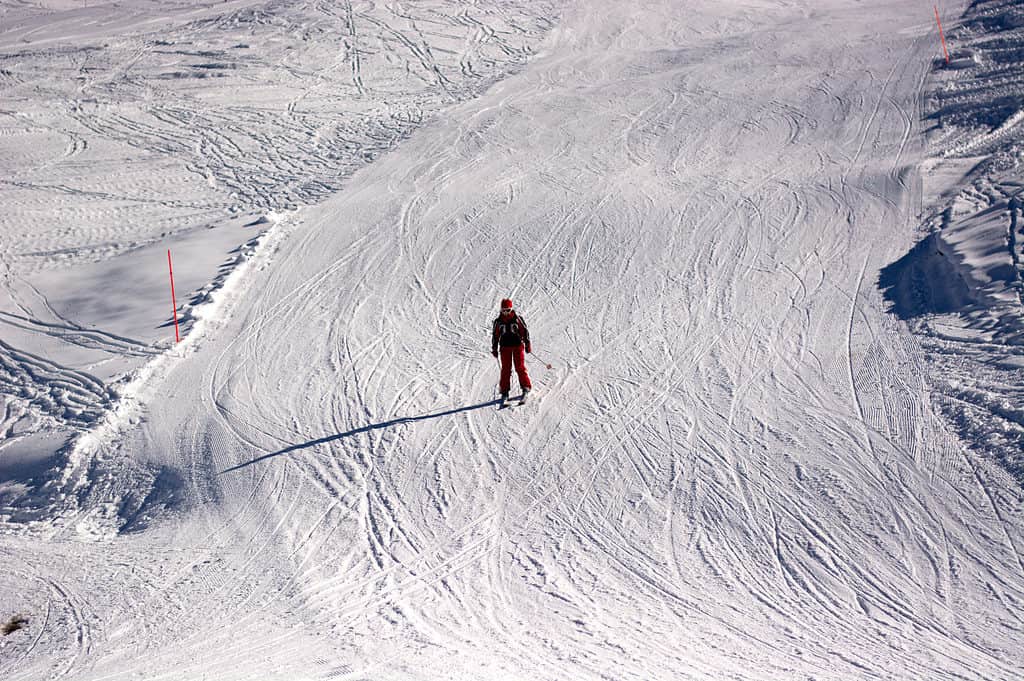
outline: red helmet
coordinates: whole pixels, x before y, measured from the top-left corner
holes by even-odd
[[[501,309],[513,309],[513,304],[511,299],[506,298],[502,299],[500,305]]]

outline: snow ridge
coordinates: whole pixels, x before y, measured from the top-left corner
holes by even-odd
[[[928,163],[929,172],[938,178],[959,168],[962,175],[941,189],[925,227],[931,234],[921,244],[931,244],[890,267],[890,284],[904,272],[903,285],[919,304],[902,312],[928,352],[937,403],[966,442],[989,459],[997,461],[1024,485],[1024,389],[1024,285],[1021,266],[1024,224],[1019,220],[1024,182],[1024,105],[1024,83],[1020,79],[1019,58],[1024,52],[1024,10],[1008,0],[986,0],[972,3],[961,22],[948,33],[953,49],[953,68],[944,69],[939,61],[935,84],[928,96],[928,117],[936,122],[931,134],[935,156],[944,161]],[[924,275],[923,285],[910,280]],[[952,276],[938,274],[937,265]]]
[[[168,373],[199,350],[208,336],[219,328],[230,315],[236,302],[245,292],[252,275],[268,266],[280,244],[299,225],[299,212],[271,213],[266,216],[269,227],[239,250],[221,276],[203,292],[202,301],[188,306],[188,329],[181,342],[169,347],[118,381],[106,387],[108,397],[102,410],[88,412],[92,419],[81,422],[85,429],[63,449],[61,468],[52,472],[37,492],[25,496],[16,507],[6,507],[0,526],[5,532],[26,532],[52,537],[71,527],[79,538],[111,539],[126,523],[125,501],[111,500],[91,504],[87,498],[98,495],[93,488],[109,468],[126,467],[133,470],[132,475],[141,476],[134,485],[144,488],[153,484],[159,472],[146,473],[137,470],[137,464],[110,461],[106,455],[114,449],[114,444],[144,418],[146,406],[158,393]],[[106,492],[111,487],[101,485]]]
[[[220,326],[229,315],[238,297],[244,293],[251,274],[268,266],[277,248],[298,223],[298,211],[287,213],[271,213],[266,216],[272,225],[257,238],[247,244],[232,261],[232,266],[221,279],[203,293],[203,301],[190,307],[188,315],[189,330],[180,341],[111,387],[117,399],[98,424],[76,439],[61,481],[67,485],[84,468],[86,462],[139,422],[143,414],[144,406],[159,388],[163,379],[175,364],[198,351],[206,337]],[[84,481],[79,477],[79,486]]]

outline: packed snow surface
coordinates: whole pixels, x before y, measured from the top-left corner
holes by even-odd
[[[0,149],[5,300],[0,379],[7,393],[0,475],[0,618],[27,621],[0,641],[3,679],[1012,679],[1024,677],[1024,501],[1019,480],[975,446],[933,397],[933,366],[915,325],[918,279],[962,275],[940,287],[954,311],[989,294],[1009,317],[1014,298],[994,288],[1000,209],[947,225],[912,267],[889,269],[917,248],[941,179],[923,131],[938,49],[932,6],[875,0],[516,3],[234,2],[105,6],[4,3],[0,86],[23,94],[4,98]],[[524,406],[499,411],[488,332],[500,298],[509,296],[529,323],[536,355],[528,360],[536,392]],[[164,252],[173,244],[189,280],[186,342],[171,346]],[[972,154],[1012,135],[1012,114],[956,149]],[[91,288],[105,281],[138,298],[126,304]],[[42,101],[22,63],[44,64]]]

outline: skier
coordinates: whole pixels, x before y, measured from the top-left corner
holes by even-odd
[[[499,358],[499,345],[501,362],[500,385],[501,398],[503,403],[507,400],[510,387],[511,369],[514,362],[520,386],[522,390],[521,401],[524,401],[532,386],[525,364],[525,353],[532,353],[528,329],[522,317],[515,313],[511,299],[501,300],[499,317],[493,321],[492,336],[492,355]]]

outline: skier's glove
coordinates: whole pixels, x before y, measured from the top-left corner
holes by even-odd
[[[497,358],[499,355],[499,354],[498,350],[494,349],[496,350],[492,350],[492,353],[493,357]]]
[[[525,351],[527,352],[525,353],[531,353],[532,355],[532,349],[530,345],[526,345]]]

